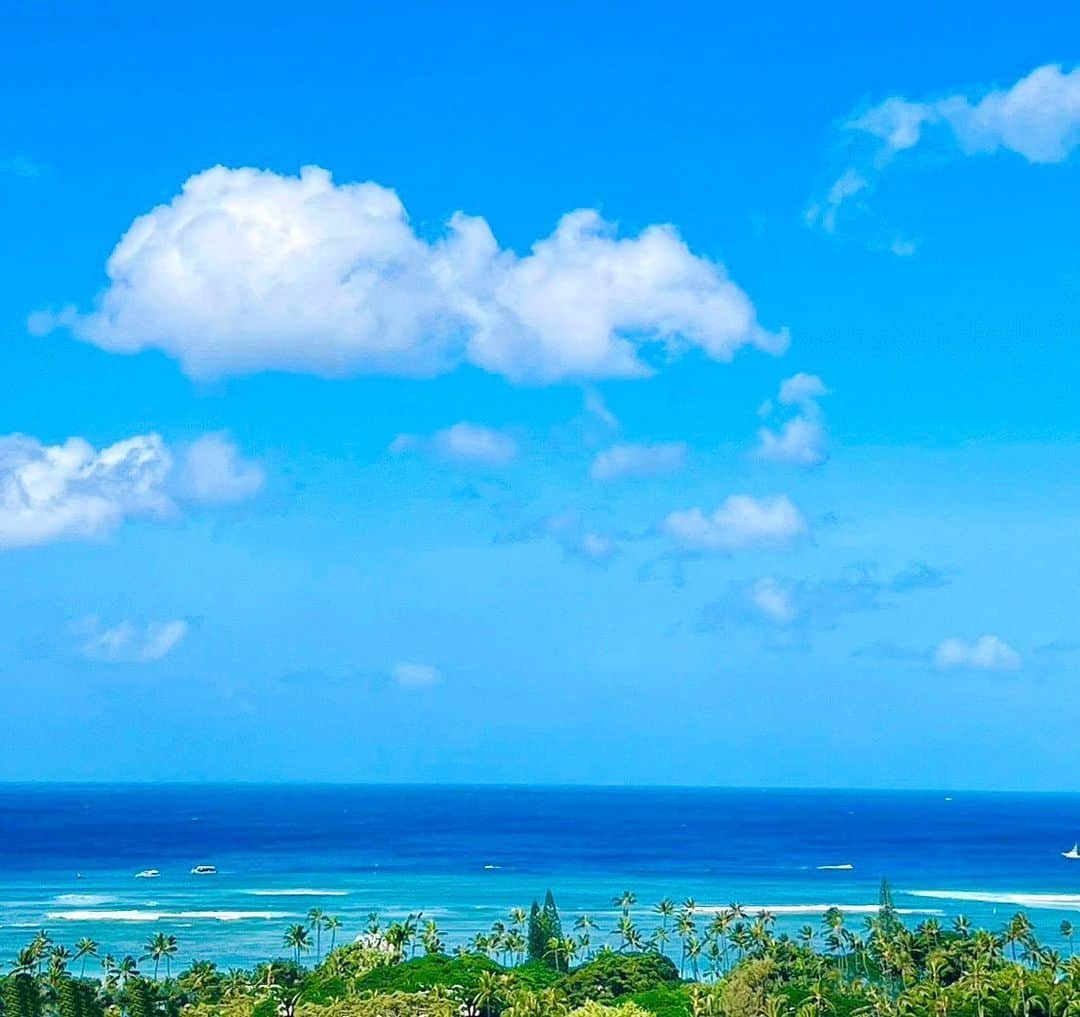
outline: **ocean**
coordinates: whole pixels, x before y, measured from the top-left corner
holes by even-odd
[[[1061,857],[1080,836],[1080,795],[952,792],[600,788],[181,785],[0,785],[0,959],[5,965],[39,928],[68,945],[87,935],[100,942],[100,953],[137,954],[154,931],[173,932],[180,942],[179,964],[209,957],[223,966],[248,965],[290,952],[281,944],[285,927],[316,907],[341,919],[339,943],[361,933],[372,910],[386,919],[420,911],[437,921],[451,947],[552,889],[567,926],[581,912],[598,919],[597,945],[614,926],[613,897],[632,889],[641,926],[652,928],[651,905],[663,898],[693,898],[702,909],[740,901],[748,910],[771,909],[781,931],[819,923],[825,906],[840,905],[855,926],[877,905],[881,877],[889,878],[896,905],[910,923],[935,915],[945,924],[962,912],[977,926],[999,928],[1018,909],[1027,911],[1043,939],[1061,947],[1060,921],[1080,922],[1080,861]],[[192,875],[195,865],[214,865],[216,875]],[[161,871],[157,878],[135,878],[147,868]]]

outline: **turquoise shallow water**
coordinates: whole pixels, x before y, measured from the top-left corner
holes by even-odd
[[[1045,938],[1056,943],[1062,918],[1080,923],[1080,863],[1060,856],[1080,835],[1080,796],[750,790],[184,786],[146,787],[8,786],[0,789],[0,951],[6,959],[39,928],[70,944],[86,934],[99,941],[102,952],[133,953],[158,929],[177,935],[182,962],[208,956],[223,964],[248,964],[282,954],[283,929],[315,906],[342,917],[341,939],[358,935],[372,910],[388,918],[419,910],[438,921],[451,944],[471,936],[551,887],[565,916],[589,911],[605,930],[614,925],[611,898],[629,888],[637,894],[644,926],[649,905],[663,897],[694,897],[701,907],[738,902],[775,911],[781,930],[819,921],[825,905],[844,906],[854,925],[876,904],[881,875],[891,879],[896,903],[913,923],[933,914],[945,922],[963,911],[976,924],[997,927],[1022,906]],[[217,866],[216,876],[191,875],[198,863]],[[161,870],[156,879],[134,878],[147,867]]]

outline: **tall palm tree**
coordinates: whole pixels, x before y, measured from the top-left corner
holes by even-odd
[[[88,957],[97,956],[98,945],[91,937],[83,937],[77,941],[73,959],[82,961],[80,974],[80,978],[85,978],[85,970]]]
[[[988,965],[986,960],[982,958],[976,958],[962,976],[960,981],[969,996],[975,1001],[978,1017],[985,1017],[985,1001],[991,985],[991,979]]]
[[[1069,957],[1073,958],[1073,945],[1074,927],[1070,921],[1065,920],[1060,923],[1060,932],[1063,938],[1067,941],[1069,948]]]
[[[658,916],[662,927],[666,930],[667,922],[674,916],[676,908],[675,903],[670,899],[666,897],[655,905],[653,910]]]
[[[618,897],[613,898],[612,902],[615,906],[620,908],[624,917],[629,915],[632,907],[637,901],[636,896],[633,891],[626,890]]]
[[[342,922],[338,916],[328,915],[323,918],[323,928],[331,933],[330,941],[329,950],[331,953],[335,947],[337,929],[341,928]]]
[[[313,907],[308,912],[306,916],[309,928],[315,932],[316,946],[316,965],[321,959],[321,933],[323,926],[323,922],[325,915],[323,911],[317,907]]]
[[[283,938],[283,944],[293,950],[295,962],[299,968],[301,961],[301,953],[310,950],[311,946],[310,936],[307,928],[302,924],[297,923],[290,926],[286,931]]]
[[[178,951],[178,944],[175,936],[159,932],[150,939],[145,946],[146,954],[143,959],[149,959],[154,961],[154,981],[158,980],[159,967],[162,960],[166,962],[167,978],[171,977],[171,959]]]

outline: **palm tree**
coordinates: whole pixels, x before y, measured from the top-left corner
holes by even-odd
[[[1070,921],[1065,920],[1060,923],[1060,932],[1062,936],[1067,942],[1069,946],[1069,957],[1073,958],[1073,943],[1074,927]]]
[[[237,968],[228,970],[223,983],[223,994],[226,999],[233,999],[245,996],[251,991],[252,986],[248,972]]]
[[[330,932],[331,936],[329,949],[330,953],[334,950],[335,946],[337,930],[341,927],[342,923],[339,917],[331,915],[326,915],[323,920],[323,928]]]
[[[991,985],[989,970],[986,960],[977,957],[971,964],[967,970],[962,976],[960,981],[970,997],[975,1000],[978,1017],[985,1017],[985,1001],[987,993]]]
[[[308,912],[306,916],[309,928],[314,930],[316,939],[316,964],[318,964],[321,958],[321,933],[323,926],[323,922],[325,915],[323,911],[317,907],[313,907]]]
[[[114,971],[114,975],[118,985],[122,988],[126,985],[128,981],[140,977],[137,960],[132,955],[127,955],[116,964]]]
[[[620,896],[612,899],[612,903],[621,909],[624,917],[629,915],[631,909],[637,900],[636,896],[632,891],[626,890]]]
[[[486,970],[480,972],[477,984],[477,990],[472,1000],[472,1005],[485,1017],[490,1017],[497,1012],[497,1005],[501,1000],[506,984],[506,977],[495,972]]]
[[[152,959],[154,963],[154,980],[157,981],[160,962],[165,960],[167,971],[167,980],[171,975],[171,959],[178,951],[178,944],[175,936],[159,932],[150,939],[144,948],[147,952],[143,959]]]
[[[83,937],[76,942],[76,947],[73,959],[82,961],[80,974],[80,978],[84,978],[87,959],[89,957],[97,955],[98,945],[92,938],[87,937]]]
[[[444,952],[444,945],[441,939],[437,923],[434,919],[429,919],[425,925],[421,937],[421,941],[426,955],[440,954]]]
[[[301,953],[310,950],[311,944],[308,929],[303,925],[298,923],[290,926],[286,931],[283,938],[283,944],[293,950],[296,964],[300,966]]]
[[[666,930],[667,922],[675,915],[675,904],[670,898],[664,898],[654,906],[654,912],[659,916],[662,928]]]

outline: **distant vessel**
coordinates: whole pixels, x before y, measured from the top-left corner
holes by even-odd
[[[150,869],[146,869],[136,873],[135,878],[156,878],[160,876],[160,871],[154,867]]]
[[[217,870],[215,866],[211,865],[196,865],[190,870],[191,874],[198,875],[208,875],[217,874]]]
[[[1061,857],[1069,859],[1080,859],[1080,844],[1074,843],[1073,847],[1069,850],[1061,853]]]
[[[830,864],[817,866],[818,871],[849,871],[854,869],[854,865],[850,863],[844,863],[840,864]]]

